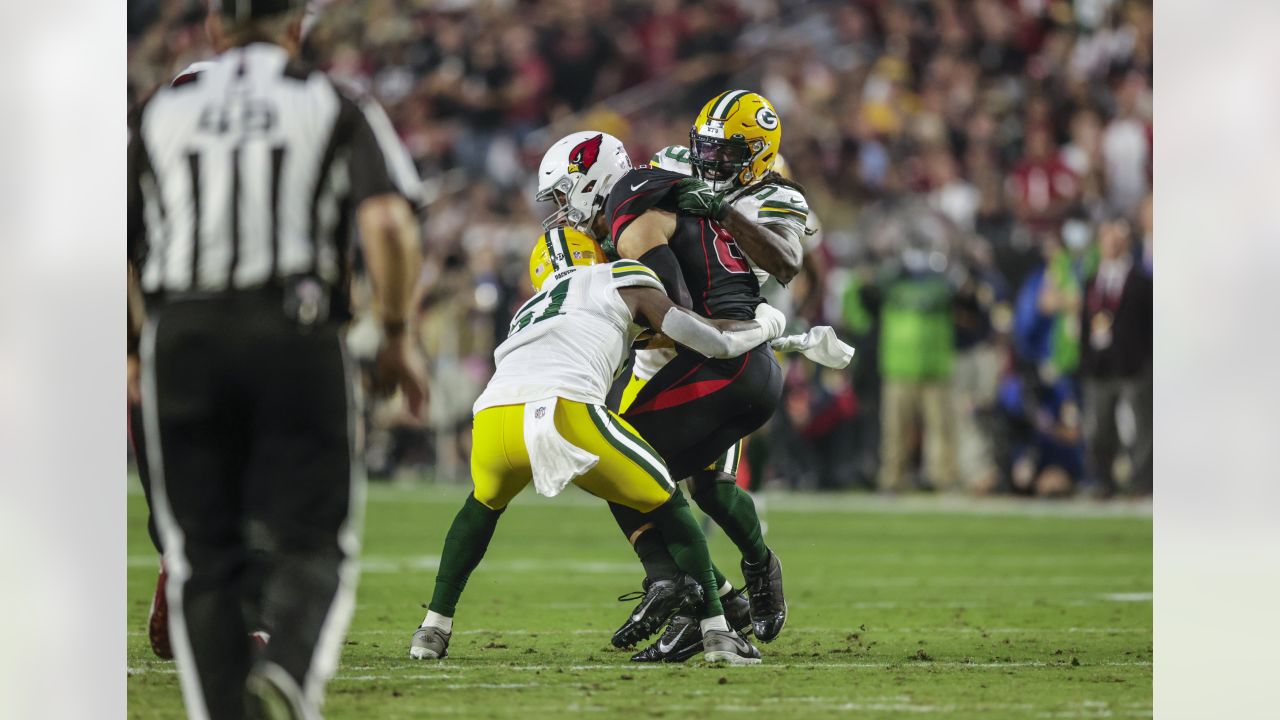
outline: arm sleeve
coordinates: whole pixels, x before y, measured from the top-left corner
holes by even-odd
[[[661,331],[673,340],[708,357],[717,358],[729,358],[738,356],[769,340],[767,332],[758,322],[750,322],[750,329],[729,331],[723,331],[689,312],[672,306],[662,320]]]
[[[672,301],[685,308],[692,308],[691,296],[686,285],[681,267],[674,253],[669,246],[664,244],[651,249],[640,258],[641,262],[655,273],[661,281],[665,291]]]

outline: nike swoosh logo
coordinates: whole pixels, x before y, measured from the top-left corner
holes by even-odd
[[[656,600],[656,598],[652,598],[638,609],[631,617],[631,622],[638,622],[651,604]]]
[[[649,182],[649,180],[645,180],[638,184],[634,185],[632,185],[630,189],[633,191],[637,190],[648,182]]]
[[[690,626],[686,625],[680,629],[680,630],[670,644],[665,643],[660,639],[658,643],[658,648],[659,652],[665,654],[670,652],[675,647],[676,647],[680,639],[688,628]]]

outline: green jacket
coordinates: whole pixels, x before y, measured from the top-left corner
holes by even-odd
[[[946,278],[940,274],[896,278],[884,287],[884,299],[881,312],[880,365],[882,376],[887,380],[945,380],[950,378],[954,354],[954,324],[951,305],[952,290]]]

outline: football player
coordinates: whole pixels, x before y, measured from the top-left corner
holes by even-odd
[[[657,168],[636,170],[619,180],[606,207],[610,233],[603,248],[622,257],[641,258],[662,276],[672,297],[688,298],[691,308],[706,317],[744,317],[760,300],[760,287],[772,276],[785,285],[802,269],[803,239],[814,232],[802,190],[776,172],[782,124],[771,104],[759,94],[736,89],[715,97],[702,108],[691,129],[688,149],[661,151]],[[762,347],[740,359],[719,362],[696,358],[682,349],[637,353],[634,381],[624,394],[622,412],[667,459],[674,477],[687,477],[695,503],[726,532],[742,554],[742,568],[749,596],[751,628],[761,642],[773,641],[783,628],[787,613],[779,560],[765,544],[754,502],[734,481],[738,441],[770,418],[781,394],[780,370],[768,347]],[[617,520],[646,567],[647,582],[675,571],[654,527],[624,507],[612,506]],[[698,634],[687,632],[688,617],[675,619],[658,643],[632,657],[636,661],[683,660],[698,652]],[[829,328],[807,339],[823,348],[793,345],[790,349],[823,351],[842,347]],[[720,588],[727,608],[740,596],[723,580]]]
[[[680,195],[704,192],[706,185],[682,175],[610,167],[608,184],[613,187],[607,208],[597,193],[604,176],[589,177],[583,173],[608,155],[598,134],[578,133],[558,141],[545,155],[538,174],[538,199],[555,201],[557,209],[543,225],[567,223],[601,241],[610,257],[617,257],[616,241],[622,241],[624,253],[658,271],[669,294],[686,307],[695,305],[688,288],[694,287],[701,305],[693,308],[704,316],[746,319],[761,302],[758,283],[732,239],[716,221],[692,214],[680,214]],[[657,402],[675,411],[655,413],[640,420],[662,440],[654,446],[673,469],[673,477],[685,477],[708,465],[771,415],[781,390],[780,370],[770,351],[761,345],[736,362],[720,362],[678,355],[676,360],[695,367],[678,375],[666,368],[668,385],[679,385],[688,397],[672,402],[668,395]],[[724,527],[746,527],[739,535],[758,547],[745,573],[755,588],[756,614],[718,571],[717,579],[727,615],[736,629],[751,626],[754,618],[762,621],[756,633],[773,640],[786,617],[779,566],[763,543],[751,498],[735,487],[728,485],[739,494],[722,498],[724,483],[695,483],[705,507],[728,506],[730,513],[750,515],[739,523],[717,518]],[[646,532],[655,525],[624,506],[613,504],[612,509],[646,565],[643,606],[662,594],[678,569],[672,562],[659,532]],[[763,269],[787,281],[793,276],[799,244],[734,214],[724,223],[746,238],[744,243]],[[828,327],[800,336],[779,339],[780,348],[810,353],[843,352],[845,365],[852,351],[838,342]],[[768,103],[756,95],[755,108],[733,107],[747,114],[759,114],[775,130],[779,127]],[[772,162],[778,135],[763,144],[753,135],[757,161]],[[696,653],[700,632],[681,632],[681,660]],[[615,643],[638,634],[631,618],[615,633]],[[675,190],[680,179],[695,183],[685,194]],[[625,171],[630,181],[618,182]],[[720,103],[713,101],[703,115]],[[660,381],[648,390],[665,387]]]
[[[775,160],[780,139],[780,120],[768,101],[753,92],[731,91],[712,99],[700,113],[690,133],[690,162],[695,178],[661,169],[637,168],[617,182],[605,208],[608,226],[602,245],[608,254],[640,259],[659,273],[673,299],[707,317],[746,318],[760,302],[760,283],[746,257],[785,284],[801,269],[800,238],[755,221],[727,203],[725,192],[763,179]],[[769,349],[763,345],[737,360],[713,363],[677,350],[632,399],[625,411],[653,435],[650,440],[667,461],[674,477],[689,477],[692,495],[706,513],[724,528],[743,554],[743,570],[750,594],[752,629],[762,641],[774,639],[786,618],[779,560],[765,545],[753,501],[726,476],[707,467],[771,416],[781,395],[781,370]],[[614,505],[614,515],[646,567],[646,585],[673,572],[658,532],[629,509]]]
[[[614,643],[628,645],[653,633],[679,611],[697,611],[706,661],[739,664],[759,663],[759,651],[726,623],[705,539],[660,456],[631,425],[605,407],[605,394],[632,343],[644,328],[660,332],[703,357],[731,359],[782,334],[782,314],[766,305],[752,305],[750,317],[708,320],[672,303],[657,275],[642,263],[628,260],[599,264],[604,254],[582,228],[589,229],[613,183],[631,167],[620,141],[601,133],[577,133],[555,145],[547,154],[556,172],[539,174],[545,196],[555,198],[559,209],[551,221],[565,224],[548,230],[534,246],[529,271],[536,294],[516,312],[508,338],[495,350],[496,371],[475,405],[471,462],[474,490],[456,516],[447,536],[428,614],[411,641],[410,656],[417,659],[446,658],[456,605],[471,573],[481,561],[505,506],[532,481],[538,493],[553,497],[571,482],[592,494],[628,508],[658,528],[683,577],[653,585]]]
[[[726,200],[736,210],[759,224],[772,225],[782,233],[799,239],[803,251],[804,269],[813,274],[817,273],[808,251],[819,230],[815,215],[809,211],[803,188],[791,180],[781,154],[774,158],[773,167],[757,177],[756,182],[735,184],[726,194]],[[674,618],[659,640],[635,655],[633,660],[679,662],[695,655],[700,649],[697,633],[689,632],[694,619],[682,614]],[[774,341],[774,350],[802,351],[813,361],[833,367],[846,367],[851,358],[852,349],[838,342],[830,328],[812,328],[809,335]],[[660,338],[636,349],[632,372],[621,394],[619,412],[625,414],[641,389],[677,352]],[[700,481],[705,489],[712,482],[735,483],[744,445],[741,440],[690,482],[696,490]],[[655,152],[649,166],[687,176],[695,176],[690,145],[672,145]],[[633,545],[645,560],[647,573],[669,573],[670,562],[656,537],[643,537],[649,528],[642,526],[633,537]],[[726,580],[722,580],[721,593],[727,616],[733,625],[742,599],[740,593]],[[744,257],[762,288],[772,276],[746,252]],[[713,521],[727,516],[732,523],[736,515],[748,529],[754,524],[750,512],[728,514],[721,512],[707,517]],[[719,493],[695,493],[696,501],[716,503],[719,495],[731,492],[725,489]],[[779,622],[773,629],[774,637],[782,629]],[[739,622],[738,629],[745,630],[748,622]],[[620,523],[630,517],[624,510]],[[716,568],[718,579],[724,577]]]

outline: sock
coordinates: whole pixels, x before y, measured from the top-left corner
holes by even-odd
[[[719,586],[718,596],[722,599],[733,594],[735,591],[734,586],[725,579]]]
[[[705,618],[700,621],[700,630],[704,633],[710,630],[718,630],[727,632],[729,629],[725,616],[723,614],[712,617]]]
[[[660,532],[654,532],[655,527],[652,518],[645,514],[620,504],[610,503],[610,508],[620,528],[629,541],[644,567],[647,577],[653,579],[668,578],[677,574],[680,569],[670,552]]]
[[[502,511],[489,509],[470,494],[455,517],[447,534],[436,579],[434,593],[428,609],[442,616],[452,618],[456,613],[456,605],[471,573],[478,566],[486,551]]]
[[[712,482],[715,471],[698,471],[693,498],[703,512],[713,518],[739,550],[746,561],[756,563],[764,561],[768,555],[755,505],[750,496],[732,482],[724,481],[727,476]]]
[[[426,616],[420,627],[426,627],[430,626],[443,630],[447,633],[451,633],[453,624],[453,618],[441,615],[433,611],[429,611]]]
[[[713,562],[712,568],[717,585],[720,589],[719,595],[722,596],[726,594],[724,589],[726,585],[732,590],[732,586],[727,579],[727,578]]]
[[[718,595],[718,584],[715,578],[705,537],[701,531],[682,493],[678,490],[665,504],[648,514],[661,534],[678,568],[692,577],[703,587],[704,599],[701,617],[711,617],[724,614]]]

